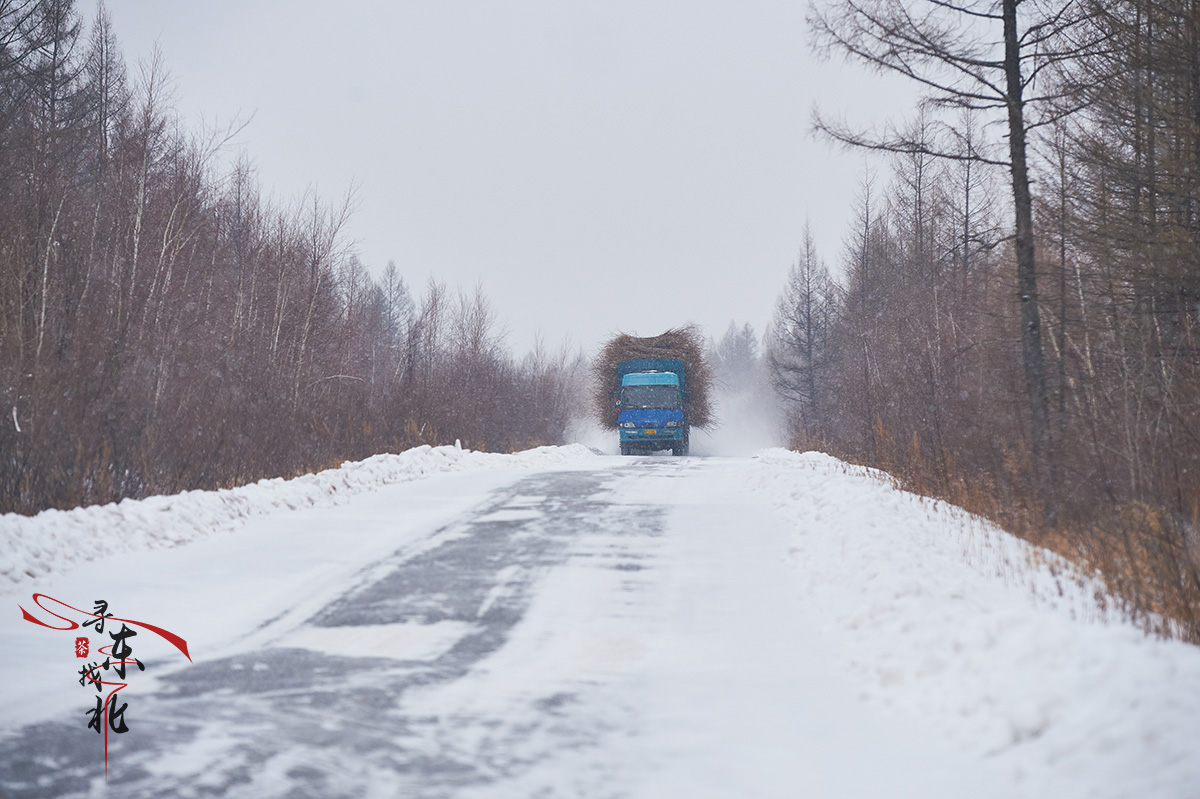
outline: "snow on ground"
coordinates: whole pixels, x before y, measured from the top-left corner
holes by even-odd
[[[296,627],[348,589],[348,585],[388,566],[388,559],[414,557],[456,536],[446,525],[502,487],[536,471],[539,462],[557,469],[581,468],[598,460],[586,449],[571,447],[536,450],[505,456],[421,448],[394,457],[426,470],[412,469],[407,480],[382,481],[353,497],[339,489],[340,505],[331,493],[291,491],[284,480],[250,487],[252,493],[286,492],[291,498],[315,497],[317,501],[294,511],[284,505],[240,519],[235,534],[210,534],[231,529],[223,515],[211,530],[198,529],[195,535],[175,534],[180,546],[142,545],[54,571],[8,598],[8,611],[0,614],[0,643],[21,656],[0,659],[0,676],[10,734],[25,724],[79,711],[78,687],[70,680],[70,634],[53,632],[23,621],[18,604],[45,620],[55,621],[30,601],[34,590],[82,609],[98,598],[110,602],[110,613],[159,625],[185,637],[194,662],[210,661],[267,646],[288,645],[324,651],[337,646],[359,655],[436,653],[455,630],[360,630],[358,640],[322,640]],[[140,690],[149,690],[160,679],[189,664],[171,646],[153,637],[139,639],[138,656],[150,664]],[[197,524],[164,510],[159,523]],[[96,527],[94,535],[112,537],[121,529]],[[269,497],[259,497],[262,509],[269,506]]]
[[[840,799],[1004,798],[1014,796],[1011,777],[933,733],[922,719],[902,718],[863,701],[831,653],[784,557],[792,529],[769,507],[730,479],[746,462],[710,459],[681,464],[668,460],[632,473],[612,489],[612,506],[643,510],[665,508],[665,529],[645,539],[624,528],[580,540],[567,567],[547,577],[511,641],[472,681],[419,698],[425,712],[474,711],[482,704],[497,704],[507,724],[533,732],[522,737],[536,766],[515,780],[463,793],[473,799],[537,796],[722,799],[730,797]],[[559,706],[558,724],[591,745],[574,745],[564,757],[540,757],[536,709],[557,697],[570,698]]]
[[[16,591],[80,563],[122,552],[182,545],[237,526],[248,519],[277,511],[329,506],[346,502],[351,497],[386,485],[420,479],[433,474],[492,468],[543,469],[592,458],[593,453],[580,444],[561,447],[542,447],[514,454],[480,453],[453,446],[422,446],[397,454],[384,454],[293,479],[269,479],[232,489],[187,492],[63,511],[50,509],[31,517],[14,514],[0,514],[0,539],[5,543],[0,555],[0,594]]]
[[[498,740],[513,747],[505,757],[528,768],[460,793],[471,797],[568,796],[1008,797],[1197,799],[1200,787],[1200,648],[1148,638],[1120,618],[1095,579],[962,510],[892,488],[883,475],[818,454],[769,450],[752,459],[600,458],[581,446],[499,456],[424,448],[292,481],[270,481],[235,492],[202,492],[32,518],[57,537],[39,553],[51,573],[24,587],[81,604],[103,596],[118,610],[185,634],[197,662],[268,647],[293,647],[348,656],[433,661],[470,633],[478,619],[318,628],[306,622],[348,589],[470,533],[463,520],[521,526],[530,537],[553,532],[562,500],[530,495],[472,510],[533,470],[612,470],[600,493],[578,499],[595,523],[571,528],[569,557],[553,568],[513,564],[499,570],[476,615],[528,591],[529,605],[503,645],[460,680],[404,694],[404,710],[433,726],[421,746],[491,754]],[[29,722],[80,711],[77,690],[64,685],[60,639],[13,613],[0,614],[0,641],[23,656],[0,661],[0,684],[21,687],[5,697],[10,732]],[[61,548],[78,545],[98,558],[68,574],[51,567]],[[145,641],[149,681],[187,664],[169,651],[155,652]],[[129,552],[102,540],[124,525],[137,532]],[[30,546],[3,517],[0,540]],[[209,535],[240,523],[238,535]]]
[[[1200,787],[1200,649],[1177,642],[1152,639],[1117,617],[1097,581],[1070,569],[1062,560],[954,507],[894,489],[876,473],[818,454],[775,450],[761,454],[742,474],[746,487],[771,501],[794,528],[787,556],[813,614],[847,666],[860,680],[863,697],[909,715],[928,719],[963,748],[1026,777],[1023,795],[1065,797],[1198,797]]]

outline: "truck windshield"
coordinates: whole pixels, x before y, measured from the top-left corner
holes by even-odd
[[[645,385],[643,386],[626,386],[621,389],[621,408],[626,410],[633,409],[668,409],[677,410],[681,408],[679,387],[667,385]]]

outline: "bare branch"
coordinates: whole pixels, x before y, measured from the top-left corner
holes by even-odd
[[[876,135],[873,131],[855,132],[842,124],[830,122],[822,117],[818,110],[814,109],[812,127],[813,132],[826,137],[846,146],[884,152],[903,154],[919,154],[952,161],[965,161],[1009,168],[1011,162],[986,157],[975,153],[963,153],[933,147],[928,144],[904,135],[890,127],[883,135]]]

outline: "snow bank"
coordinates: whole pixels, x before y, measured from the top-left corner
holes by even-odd
[[[893,489],[876,473],[820,454],[770,450],[759,456],[746,474],[750,488],[769,499],[795,527],[789,555],[809,601],[850,669],[860,677],[866,697],[928,719],[963,746],[1008,767],[1027,780],[1028,796],[1081,797],[1196,797],[1200,792],[1200,649],[1177,642],[1151,639],[1121,619],[1096,579],[1074,572],[1066,562],[950,505]]]
[[[52,573],[64,571],[78,563],[120,552],[181,545],[229,528],[248,518],[278,511],[339,504],[352,496],[389,484],[419,479],[434,474],[492,468],[545,469],[595,457],[592,451],[580,444],[557,447],[541,447],[513,454],[480,453],[453,446],[422,446],[397,454],[385,454],[292,479],[270,479],[232,489],[187,492],[63,511],[48,510],[31,517],[14,514],[0,514],[0,593],[14,592]]]

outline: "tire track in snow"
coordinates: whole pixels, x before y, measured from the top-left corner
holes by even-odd
[[[662,534],[663,507],[608,504],[611,485],[634,469],[675,470],[684,462],[634,461],[617,470],[546,473],[528,477],[501,491],[483,507],[439,532],[439,546],[372,567],[362,582],[268,648],[194,665],[162,678],[164,689],[130,699],[130,732],[110,745],[110,786],[126,797],[193,796],[364,796],[369,795],[444,796],[457,790],[504,780],[564,746],[583,747],[598,730],[563,721],[575,697],[553,685],[513,721],[511,704],[442,718],[435,712],[415,716],[409,695],[460,684],[508,642],[543,581],[570,557],[591,558],[629,583],[644,566],[629,549],[612,544],[613,531],[635,540]],[[28,726],[0,744],[0,786],[7,797],[83,796],[103,789],[102,763],[81,722],[74,720]],[[520,745],[536,737],[538,746]]]

